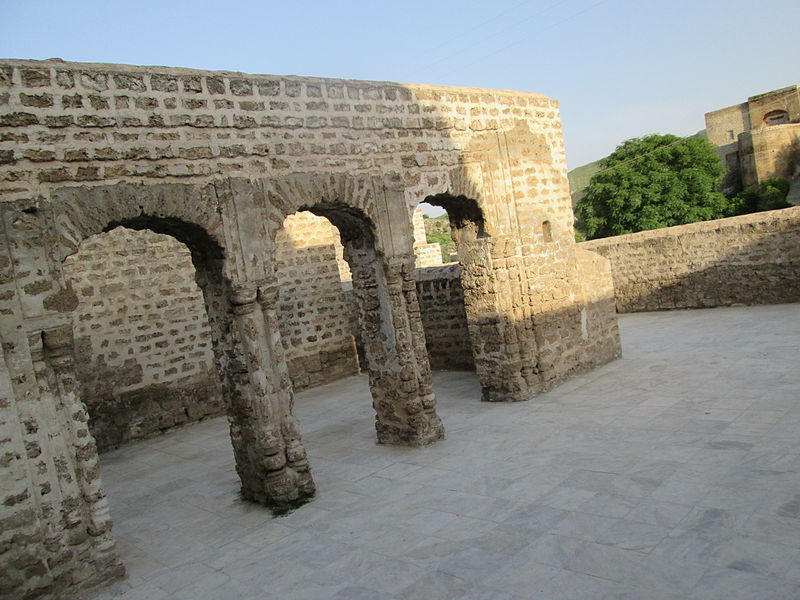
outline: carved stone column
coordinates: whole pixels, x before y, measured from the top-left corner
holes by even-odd
[[[229,405],[232,441],[244,497],[263,504],[284,507],[303,500],[315,492],[295,422],[284,417],[292,411],[284,406],[291,401],[292,394],[288,376],[284,380],[279,373],[287,367],[277,364],[284,361],[275,354],[275,345],[281,346],[274,315],[266,317],[259,301],[258,284],[234,287],[230,295],[233,313],[235,342],[232,362],[228,367],[233,383],[233,395]],[[264,305],[269,306],[272,298],[266,293],[261,295]]]
[[[394,258],[381,264],[374,250],[366,244],[360,246],[352,243],[345,247],[346,257],[351,267],[355,294],[358,304],[367,365],[376,417],[378,443],[414,445],[428,444],[444,437],[444,427],[435,410],[436,400],[432,390],[431,376],[413,274],[415,257],[411,255]]]
[[[69,445],[65,456],[70,464],[63,467],[74,474],[74,482],[67,471],[61,473],[62,514],[65,529],[71,533],[65,539],[69,545],[77,545],[91,540],[91,559],[99,579],[122,576],[124,571],[111,534],[112,522],[108,501],[101,479],[96,445],[88,426],[89,415],[80,397],[75,365],[72,329],[71,325],[64,325],[41,332],[41,353],[34,347],[33,358],[43,397],[51,396],[56,401],[56,410],[64,424],[67,435],[65,442]],[[80,497],[69,502],[72,487],[76,487]],[[58,447],[53,439],[53,449]]]
[[[273,279],[260,286],[258,292],[258,301],[261,309],[265,332],[265,344],[262,348],[268,358],[265,362],[272,368],[268,379],[271,384],[270,393],[281,421],[280,430],[284,445],[287,469],[293,473],[301,498],[310,497],[315,493],[315,485],[311,474],[306,451],[302,443],[300,428],[294,414],[294,396],[288,367],[280,334],[277,310],[278,294],[278,282]]]

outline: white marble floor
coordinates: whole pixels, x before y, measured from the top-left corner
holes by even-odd
[[[800,599],[800,304],[628,315],[621,318],[625,357],[528,402],[508,405],[481,403],[475,375],[461,372],[436,372],[434,380],[448,439],[425,449],[376,446],[367,380],[361,375],[298,394],[296,405],[318,489],[317,498],[287,516],[275,518],[264,508],[240,501],[225,419],[216,419],[103,455],[102,469],[115,521],[114,531],[129,577],[91,595],[99,600],[379,599],[398,600],[787,599]]]

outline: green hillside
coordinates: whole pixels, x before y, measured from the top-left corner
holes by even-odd
[[[583,191],[588,184],[592,176],[599,171],[599,160],[576,168],[568,172],[568,176],[571,193],[573,209],[583,195]]]

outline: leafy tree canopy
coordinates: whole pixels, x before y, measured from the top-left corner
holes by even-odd
[[[742,191],[731,198],[728,213],[732,216],[756,212],[786,208],[791,206],[786,200],[791,185],[787,180],[780,178],[771,178],[762,182],[757,189]]]
[[[600,161],[601,170],[591,178],[584,197],[575,208],[579,223],[589,239],[611,236],[724,217],[728,214],[730,201],[717,190],[725,169],[712,144],[704,139],[694,137],[682,138],[672,135],[651,135],[625,141],[609,156]]]

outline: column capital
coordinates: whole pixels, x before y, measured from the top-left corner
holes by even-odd
[[[71,350],[73,343],[73,331],[71,325],[62,325],[41,331],[41,337],[44,349],[52,355],[63,353],[64,350],[68,351]]]
[[[257,297],[258,288],[257,284],[252,283],[248,283],[242,284],[235,284],[230,287],[230,301],[234,306],[247,305],[255,302]]]

